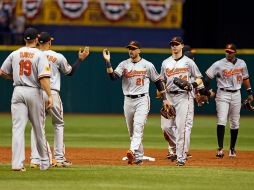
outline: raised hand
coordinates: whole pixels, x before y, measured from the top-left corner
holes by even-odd
[[[86,60],[86,58],[89,54],[90,53],[89,48],[87,45],[82,51],[81,47],[78,54],[80,60],[83,61],[85,58]]]
[[[105,48],[103,51],[103,56],[106,62],[110,62],[110,54],[109,50]]]

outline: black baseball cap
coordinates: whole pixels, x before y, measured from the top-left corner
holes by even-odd
[[[140,43],[137,41],[130,41],[130,43],[125,47],[127,48],[140,49],[141,47]]]
[[[184,43],[182,38],[179,36],[175,36],[177,37],[173,37],[170,42],[170,45],[174,43],[179,44],[183,44]]]
[[[24,33],[24,39],[27,40],[33,40],[37,38],[38,37],[38,33],[37,29],[30,27],[31,28],[27,28]]]
[[[190,51],[186,51],[185,50],[184,55],[193,60],[194,60],[194,54]]]
[[[47,32],[41,32],[39,35],[39,36],[38,40],[40,44],[43,44],[49,41],[54,40],[54,38],[52,38],[50,34]]]
[[[236,53],[237,52],[236,49],[236,45],[232,43],[230,43],[226,45],[225,51],[229,53]]]
[[[182,50],[184,52],[190,51],[191,53],[192,50],[190,46],[191,45],[187,45],[185,44]]]

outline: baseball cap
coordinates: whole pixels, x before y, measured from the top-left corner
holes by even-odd
[[[37,29],[30,27],[31,28],[27,28],[24,33],[24,39],[27,40],[32,40],[37,38],[38,37],[38,33]]]
[[[236,48],[235,44],[231,43],[230,43],[226,45],[225,51],[231,53],[236,53],[237,51],[236,52]]]
[[[39,36],[38,40],[40,44],[43,44],[51,40],[54,40],[54,38],[52,38],[50,34],[47,32],[41,32],[39,35]]]
[[[182,50],[184,52],[190,51],[191,53],[192,50],[190,46],[185,44]]]
[[[177,37],[173,37],[170,42],[170,45],[174,43],[179,44],[183,44],[184,43],[182,38],[179,36],[175,36]]]
[[[185,50],[184,55],[193,60],[194,60],[194,54],[190,51],[186,51]]]
[[[130,41],[129,45],[126,46],[126,48],[140,49],[141,47],[140,43],[137,41]]]

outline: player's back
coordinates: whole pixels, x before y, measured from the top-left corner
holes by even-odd
[[[48,64],[46,57],[41,53],[41,51],[36,48],[24,47],[21,48],[11,53],[9,57],[9,61],[11,62],[12,71],[13,75],[14,86],[25,86],[36,87],[40,87],[38,80],[38,78],[43,77],[43,73],[38,71],[43,70],[45,65],[44,64]],[[44,69],[48,69],[44,72],[49,72],[49,68],[47,67]]]
[[[58,53],[52,50],[45,50],[47,51],[42,51],[46,56],[48,60],[51,67],[51,81],[50,79],[51,85],[51,89],[55,90],[60,91],[61,73],[59,72],[61,72],[66,75],[70,73],[72,69],[72,68],[68,63],[68,62],[64,56],[60,53]]]

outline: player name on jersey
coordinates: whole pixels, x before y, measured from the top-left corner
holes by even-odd
[[[53,63],[55,63],[57,60],[57,58],[53,56],[49,55],[47,55],[47,57],[48,61],[49,61]]]
[[[34,54],[35,53],[27,52],[20,52],[20,58],[33,58]]]

